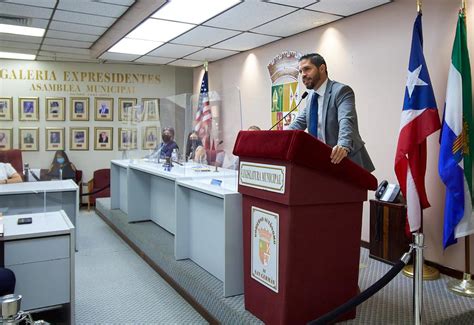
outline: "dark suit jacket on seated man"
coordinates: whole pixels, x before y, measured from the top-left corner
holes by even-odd
[[[332,163],[338,164],[343,158],[347,157],[364,168],[371,172],[375,169],[359,133],[358,127],[357,116],[355,108],[355,98],[353,90],[348,86],[328,79],[326,63],[323,57],[315,53],[302,56],[299,62],[299,69],[303,82],[308,89],[312,90],[306,102],[306,107],[300,111],[299,116],[290,124],[289,129],[295,129],[304,130],[308,128],[309,133],[333,148],[330,158]]]

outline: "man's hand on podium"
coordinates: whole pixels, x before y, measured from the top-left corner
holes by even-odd
[[[347,157],[348,153],[349,153],[349,149],[345,147],[338,145],[337,145],[333,147],[330,157],[332,163],[337,164],[341,162],[343,158]]]

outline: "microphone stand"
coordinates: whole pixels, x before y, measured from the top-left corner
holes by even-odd
[[[307,97],[308,93],[309,92],[305,91],[302,96],[300,100],[297,105],[286,114],[273,125],[269,130],[271,130],[287,117],[288,115],[298,108],[303,99]]]

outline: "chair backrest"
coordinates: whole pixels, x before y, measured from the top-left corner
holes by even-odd
[[[100,169],[95,171],[94,171],[93,175],[94,183],[94,188],[97,189],[104,187],[110,184],[110,169]]]
[[[206,156],[208,164],[212,165],[216,160],[217,154],[223,151],[224,150],[212,150],[206,149]]]
[[[23,166],[22,155],[22,151],[17,149],[13,149],[13,150],[0,151],[0,162],[9,163],[10,163],[17,172],[21,175],[23,174]]]

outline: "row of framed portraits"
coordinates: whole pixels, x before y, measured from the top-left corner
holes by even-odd
[[[159,98],[143,98],[141,108],[137,108],[137,98],[118,98],[118,121],[139,120],[155,121],[159,120]],[[39,121],[40,109],[38,97],[18,97],[18,121]],[[66,121],[66,98],[62,97],[45,97],[45,121]],[[72,121],[90,121],[89,97],[69,97],[69,119]],[[114,98],[108,97],[94,97],[94,121],[114,121]],[[13,97],[0,97],[0,121],[9,121],[13,120]]]
[[[38,127],[26,127],[22,128],[18,128],[18,145],[20,150],[25,151],[39,151],[40,139]],[[66,141],[65,136],[66,128],[48,127],[45,130],[45,151],[66,150]],[[69,127],[69,150],[76,150],[85,151],[89,150],[89,127]],[[94,150],[113,150],[114,146],[114,127],[94,127]],[[118,128],[118,150],[127,150],[138,149],[138,143],[137,128]],[[158,139],[158,126],[149,126],[144,128],[142,146],[143,149],[155,149]],[[0,151],[13,149],[13,128],[0,128]]]

